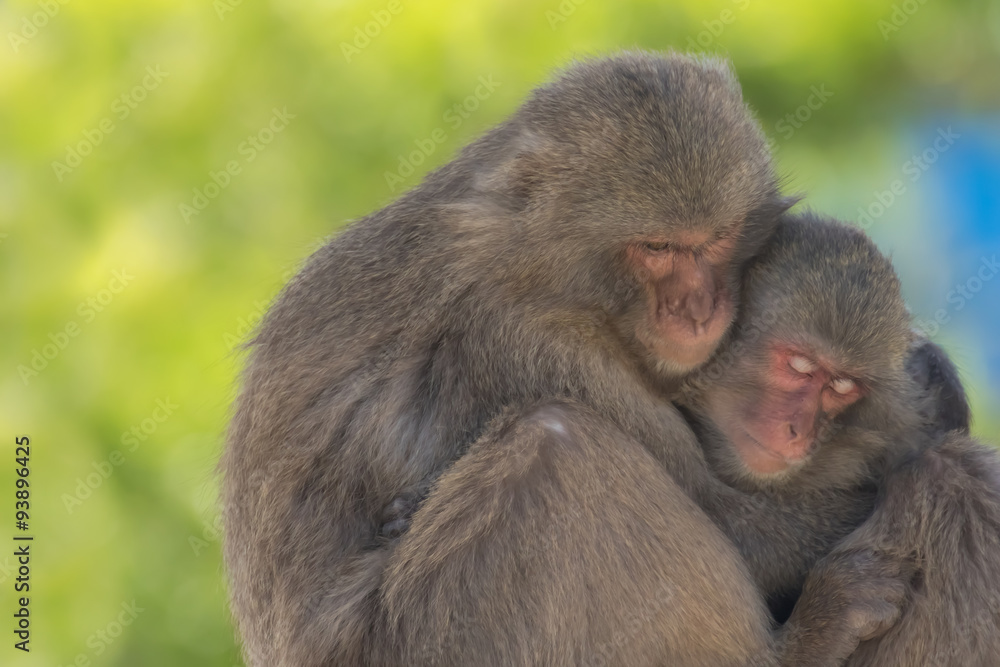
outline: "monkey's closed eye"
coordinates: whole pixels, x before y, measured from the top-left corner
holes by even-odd
[[[817,366],[807,358],[797,355],[792,355],[789,360],[789,364],[796,372],[803,374],[809,374],[816,370]]]
[[[830,383],[833,390],[839,394],[844,395],[851,393],[855,389],[856,384],[853,380],[846,378],[836,378]]]
[[[644,244],[645,248],[651,251],[660,252],[669,249],[671,243],[667,242],[648,242]]]

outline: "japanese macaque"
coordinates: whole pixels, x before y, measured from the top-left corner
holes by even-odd
[[[765,246],[781,213],[793,202],[780,194],[766,144],[729,68],[719,60],[626,54],[576,65],[533,93],[521,108],[397,201],[353,224],[314,255],[278,298],[256,333],[224,454],[225,553],[235,614],[249,665],[576,665],[599,659],[601,665],[836,665],[860,640],[891,626],[904,594],[899,571],[878,559],[832,568],[813,596],[804,596],[787,626],[777,632],[740,554],[698,504],[754,502],[711,475],[696,437],[668,397],[685,375],[708,359],[728,330],[737,309],[744,266]],[[768,534],[766,516],[731,529]]]
[[[876,554],[912,572],[914,584],[901,619],[883,638],[863,643],[848,665],[1000,665],[1000,464],[995,453],[968,439],[969,410],[957,373],[941,349],[913,333],[892,265],[861,232],[828,220],[786,215],[768,249],[756,259],[746,274],[743,309],[730,341],[704,369],[689,376],[680,401],[691,416],[714,471],[730,485],[800,514],[800,524],[763,540],[737,540],[738,547],[779,619],[788,614],[810,572],[823,573],[828,557],[837,562]],[[710,509],[725,525],[735,518]]]

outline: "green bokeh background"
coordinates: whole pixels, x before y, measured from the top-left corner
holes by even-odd
[[[227,609],[218,533],[216,464],[241,358],[234,348],[306,255],[347,221],[384,205],[471,139],[507,115],[533,86],[573,58],[627,48],[703,50],[731,54],[749,100],[770,136],[789,190],[807,192],[810,206],[854,221],[899,174],[911,155],[931,145],[936,129],[955,125],[987,164],[1000,153],[996,139],[1000,104],[1000,1],[630,1],[581,0],[462,2],[436,0],[367,2],[285,0],[269,2],[47,0],[0,2],[0,324],[0,620],[0,665],[241,665]],[[990,202],[963,214],[968,234],[946,212],[958,151],[946,153],[868,228],[897,264],[916,316],[931,319],[956,282],[974,274],[980,258],[999,251]],[[973,395],[977,436],[1000,442],[997,322],[999,279],[983,289],[934,334],[958,360]],[[12,649],[12,568],[14,435],[32,437],[32,653]],[[232,160],[241,170],[193,216],[182,212]],[[119,634],[115,622],[124,603],[143,609]],[[293,116],[279,133],[263,133],[276,109]],[[433,137],[445,139],[415,166],[408,156]],[[116,271],[132,276],[118,292],[108,290]],[[52,356],[35,375],[24,371],[46,351]],[[251,161],[244,142],[256,134],[262,143]],[[500,85],[474,99],[481,77]],[[157,400],[177,406],[162,422]],[[785,117],[799,112],[798,128]]]

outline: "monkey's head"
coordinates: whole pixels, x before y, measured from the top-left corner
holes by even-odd
[[[834,479],[839,468],[848,479],[892,438],[917,424],[915,388],[905,370],[912,337],[909,318],[892,265],[865,235],[852,227],[807,216],[784,216],[770,247],[750,265],[745,279],[744,310],[730,340],[713,361],[688,381],[681,401],[697,422],[709,457],[726,478],[769,484],[808,474],[810,467],[823,470],[825,479]]]
[[[768,240],[778,215],[794,201],[780,196],[766,141],[744,101],[734,75],[723,61],[672,55],[664,57],[633,53],[575,65],[549,85],[539,88],[506,126],[486,143],[503,146],[507,156],[478,180],[480,190],[516,211],[518,270],[573,301],[607,312],[625,339],[632,341],[649,366],[671,375],[682,375],[707,360],[731,324],[736,310],[743,266]],[[534,272],[524,268],[534,258]]]

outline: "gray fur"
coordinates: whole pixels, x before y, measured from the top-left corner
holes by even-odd
[[[765,542],[744,540],[736,542],[761,588],[775,607],[794,600],[805,581],[823,572],[827,563],[873,553],[913,571],[917,584],[899,622],[880,638],[862,643],[847,664],[857,667],[986,666],[1000,664],[1000,456],[968,438],[969,409],[956,370],[941,349],[913,333],[891,264],[859,230],[813,216],[786,216],[768,249],[755,260],[746,277],[743,313],[720,357],[737,348],[740,356],[715,379],[704,374],[690,378],[680,400],[688,405],[713,467],[724,480],[770,504],[786,505],[809,519]],[[803,467],[776,478],[755,478],[740,467],[731,446],[700,409],[710,392],[754,392],[760,383],[764,344],[774,339],[800,341],[824,352],[863,381],[867,395],[828,425],[828,433]],[[735,520],[716,511],[723,522]]]
[[[803,612],[800,630],[822,617],[829,633],[775,634],[740,556],[694,501],[723,497],[732,507],[748,500],[710,475],[696,439],[666,395],[679,379],[636,341],[636,321],[648,311],[640,277],[625,269],[625,246],[639,239],[693,230],[734,238],[735,249],[720,279],[737,295],[743,267],[766,243],[779,213],[791,203],[779,195],[764,140],[728,67],[714,59],[628,54],[576,65],[536,92],[516,113],[396,202],[355,223],[315,254],[272,306],[255,338],[224,454],[225,553],[233,605],[249,665],[570,665],[585,660],[608,665],[833,665],[860,630],[840,623],[852,601]],[[799,519],[762,513],[757,521],[730,529],[768,535],[770,522]],[[416,499],[425,498],[404,534],[399,521]],[[657,590],[670,597],[660,605],[643,604]]]

